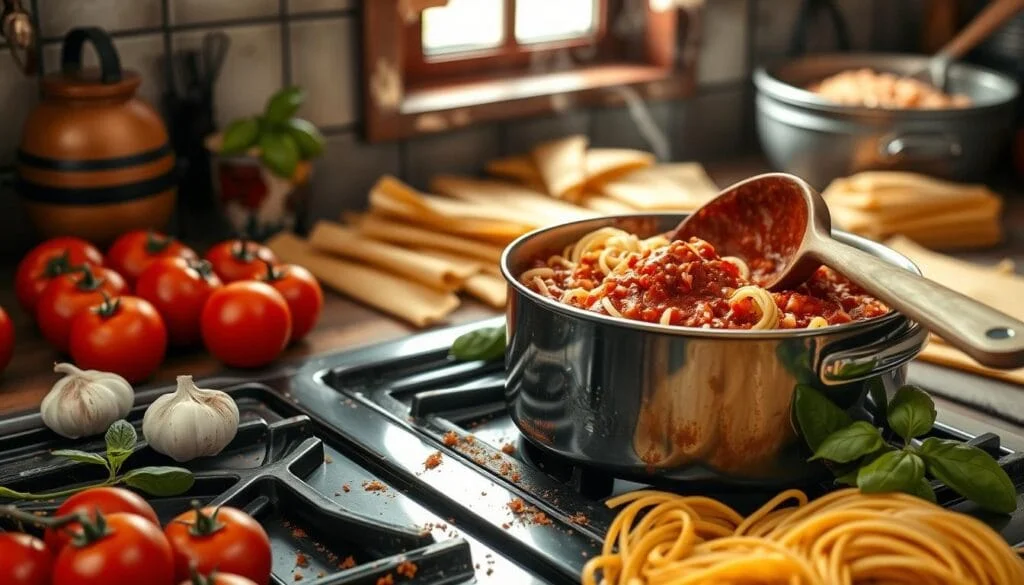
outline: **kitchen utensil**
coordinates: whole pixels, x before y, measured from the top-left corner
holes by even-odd
[[[879,259],[875,256],[834,240],[831,234],[831,219],[827,205],[820,195],[804,181],[792,175],[773,173],[754,177],[733,185],[681,222],[671,239],[701,238],[713,243],[720,255],[744,258],[772,258],[776,269],[764,277],[763,286],[776,290],[792,289],[807,281],[822,264],[837,270],[869,293],[936,334],[983,365],[1008,369],[1024,366],[1024,323],[959,293]]]
[[[933,85],[940,90],[945,90],[948,77],[948,71],[952,62],[959,59],[1024,9],[1024,0],[994,0],[983,10],[959,33],[931,58],[917,69],[902,76],[909,78],[919,78]]]
[[[215,31],[205,35],[202,42],[202,86],[205,93],[212,94],[213,88],[218,78],[230,46],[230,37],[221,31]]]
[[[14,60],[25,75],[34,75],[37,67],[37,61],[38,35],[31,17],[23,8],[20,0],[3,0],[3,10],[0,14],[0,33],[8,42]]]
[[[122,70],[118,54],[108,34],[98,27],[74,28],[64,38],[60,72],[46,76],[42,81],[43,99],[30,114],[25,124],[17,162],[17,185],[30,219],[42,236],[74,235],[102,244],[131,229],[163,228],[171,217],[175,200],[175,160],[163,121],[152,107],[134,95],[142,79],[136,72]],[[88,41],[94,48],[100,64],[99,69],[83,70],[82,49]]]
[[[810,384],[844,407],[858,404],[870,383],[893,389],[904,383],[907,363],[921,351],[927,331],[895,310],[879,318],[818,329],[784,330],[732,330],[677,327],[611,317],[560,303],[535,293],[519,281],[518,276],[538,258],[576,241],[584,234],[604,226],[618,227],[645,237],[673,230],[685,216],[677,214],[638,214],[577,221],[531,232],[506,247],[500,266],[510,290],[507,310],[506,395],[511,417],[532,442],[565,458],[629,476],[670,476],[674,479],[715,479],[735,482],[794,481],[808,469],[789,418],[794,389],[798,383]],[[838,231],[833,237],[904,271],[919,274],[910,262],[882,245]]]
[[[1019,90],[1016,82],[1008,76],[983,68],[962,63],[953,64],[949,71],[949,91],[970,96],[973,105],[966,108],[935,110],[890,110],[840,105],[829,102],[803,88],[842,71],[865,68],[902,74],[918,69],[928,58],[923,56],[854,54],[824,54],[800,58],[771,68],[760,67],[755,72],[757,129],[762,147],[774,168],[802,177],[816,188],[822,189],[833,179],[865,170],[906,170],[954,180],[981,181],[999,160],[1010,137]]]

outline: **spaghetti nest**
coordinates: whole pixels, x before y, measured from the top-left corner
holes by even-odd
[[[746,519],[724,504],[705,497],[686,496],[654,491],[638,491],[610,499],[609,507],[625,506],[613,521],[605,540],[602,554],[588,562],[582,573],[582,585],[905,585],[1010,585],[1024,583],[1024,563],[997,533],[980,521],[906,494],[864,494],[853,488],[833,492],[812,502],[799,490],[784,491]]]

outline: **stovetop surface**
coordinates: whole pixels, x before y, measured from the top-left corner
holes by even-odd
[[[577,584],[582,566],[600,550],[602,537],[615,514],[601,503],[608,496],[644,486],[547,458],[522,438],[505,410],[502,368],[497,364],[457,363],[447,359],[447,350],[458,335],[479,326],[500,324],[496,320],[423,334],[377,346],[316,358],[262,383],[227,384],[241,409],[243,422],[237,439],[219,457],[198,462],[196,487],[184,497],[157,499],[156,508],[164,520],[186,509],[191,498],[246,508],[266,527],[274,543],[274,582],[324,585],[375,584],[391,575],[394,583],[441,585],[466,583]],[[29,489],[87,481],[94,470],[53,459],[48,452],[59,447],[100,450],[102,441],[69,444],[42,427],[37,415],[0,420],[0,485]],[[946,434],[975,442],[1003,459],[1018,485],[1018,509],[1024,508],[1024,428],[936,397],[940,425]],[[697,492],[723,500],[743,513],[755,509],[775,493],[725,490],[719,487],[675,485],[671,490]],[[1010,518],[987,515],[945,493],[946,503],[988,521],[1013,544],[1024,542],[1024,512]],[[143,409],[166,389],[140,393],[130,420],[140,424]],[[145,448],[129,461],[132,466],[170,464],[157,454]],[[408,562],[418,568],[409,580]]]

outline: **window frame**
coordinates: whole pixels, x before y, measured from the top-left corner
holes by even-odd
[[[449,65],[443,75],[440,69],[429,76],[417,76],[406,67],[414,43],[422,51],[418,25],[421,16],[403,11],[404,0],[363,0],[363,104],[366,140],[376,143],[453,130],[474,124],[553,114],[574,106],[623,105],[626,99],[623,92],[607,91],[612,87],[627,87],[645,101],[689,97],[695,92],[702,2],[687,2],[681,7],[658,11],[646,0],[600,0],[603,17],[599,23],[605,33],[616,15],[628,5],[642,2],[646,8],[645,34],[627,43],[608,34],[599,37],[597,60],[572,69],[539,73],[531,72],[517,60],[530,59],[536,54],[568,48],[557,43],[538,43],[535,51],[525,51],[500,64],[494,61],[479,70],[480,61],[462,65]],[[591,46],[591,37],[569,41]],[[414,25],[417,33],[415,37],[409,32]],[[450,63],[469,62],[463,58]]]

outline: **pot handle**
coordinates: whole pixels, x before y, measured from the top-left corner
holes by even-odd
[[[122,79],[122,70],[118,53],[110,37],[103,29],[96,27],[83,27],[73,29],[67,33],[63,40],[62,55],[62,73],[67,74],[73,74],[81,71],[82,61],[82,50],[85,42],[89,41],[95,50],[100,64],[101,78],[102,83],[107,84],[119,83]]]
[[[819,379],[825,385],[839,385],[863,380],[880,375],[905,364],[918,355],[926,342],[928,331],[916,323],[910,323],[895,335],[865,346],[825,354],[820,360]]]
[[[885,162],[891,162],[895,159],[904,160],[931,160],[953,158],[961,156],[963,149],[959,140],[955,135],[943,133],[893,133],[882,136],[879,140],[878,149],[880,158]]]

